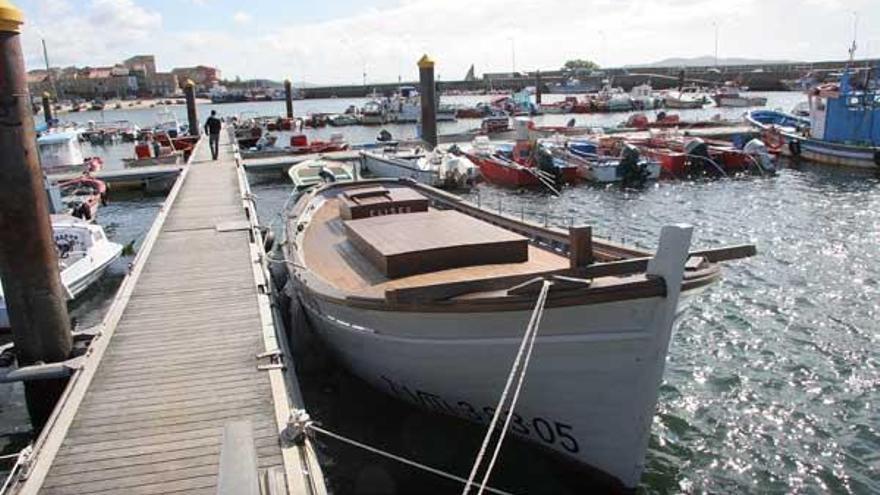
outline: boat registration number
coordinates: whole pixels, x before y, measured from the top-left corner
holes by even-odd
[[[380,377],[385,383],[392,394],[401,399],[421,406],[432,411],[459,416],[469,420],[485,424],[489,424],[495,413],[495,408],[491,406],[481,406],[472,404],[468,401],[451,399],[433,393],[411,388],[406,385],[382,375]],[[573,426],[554,420],[538,416],[532,417],[526,417],[514,412],[510,424],[510,431],[524,437],[535,438],[546,444],[560,447],[566,451],[574,454],[580,452],[580,447],[574,435]]]

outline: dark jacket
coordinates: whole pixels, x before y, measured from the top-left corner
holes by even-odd
[[[207,120],[205,124],[205,130],[207,134],[216,135],[220,133],[222,125],[221,120],[214,116],[210,116]]]

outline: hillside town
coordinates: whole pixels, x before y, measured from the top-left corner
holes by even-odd
[[[136,55],[112,66],[92,67],[73,67],[29,70],[27,79],[31,94],[36,95],[48,92],[60,99],[71,98],[94,99],[123,98],[161,98],[179,96],[186,81],[191,80],[195,83],[197,92],[207,94],[219,86],[221,79],[221,72],[218,68],[202,65],[175,68],[168,72],[158,72],[155,55]]]

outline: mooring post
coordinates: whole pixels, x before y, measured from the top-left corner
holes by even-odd
[[[20,40],[20,27],[24,20],[21,11],[6,0],[0,0],[0,272],[19,366],[64,361],[70,357],[72,342],[65,296],[61,284],[57,255],[37,148],[31,104]],[[25,382],[25,396],[33,426],[38,430],[45,423],[66,385],[66,379]]]
[[[51,95],[47,92],[43,92],[42,97],[42,107],[43,107],[45,123],[50,127],[53,125],[53,117],[51,103]]]
[[[189,132],[190,136],[198,136],[201,134],[196,107],[195,92],[195,83],[191,80],[187,80],[184,90],[186,102],[188,120]]]
[[[422,140],[429,144],[432,149],[437,146],[438,141],[437,136],[436,107],[437,104],[434,71],[434,61],[425,53],[418,62],[420,81],[421,105],[421,134]]]
[[[536,104],[540,106],[542,103],[542,79],[540,69],[536,73],[536,87],[535,85]]]
[[[289,119],[293,119],[294,116],[293,111],[293,99],[292,82],[288,79],[284,81],[285,96],[286,106],[286,117]]]
[[[578,268],[587,266],[593,263],[592,230],[590,226],[569,227],[569,259],[571,268]]]

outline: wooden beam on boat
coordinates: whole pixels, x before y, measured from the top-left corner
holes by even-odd
[[[393,289],[385,292],[385,299],[391,303],[402,304],[420,303],[443,300],[469,293],[477,292],[514,289],[514,287],[531,281],[536,278],[547,278],[558,276],[582,279],[590,279],[602,277],[635,275],[645,272],[651,257],[641,257],[624,260],[598,263],[583,267],[556,270],[540,273],[523,274],[454,282],[407,288]],[[700,257],[711,262],[727,261],[749,257],[756,254],[755,245],[740,245],[694,251],[689,254],[689,258]]]

